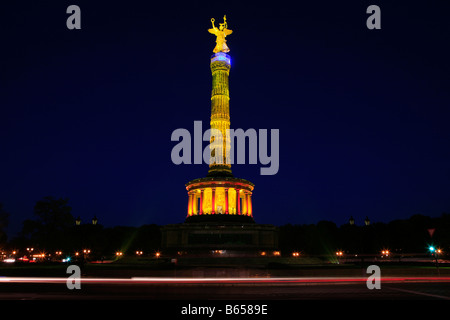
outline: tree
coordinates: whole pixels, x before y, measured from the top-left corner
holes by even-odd
[[[325,254],[330,255],[334,254],[337,248],[338,238],[338,228],[334,222],[326,221],[322,220],[317,223],[317,242],[319,246],[318,250],[321,254]]]
[[[63,247],[67,247],[73,240],[70,235],[70,232],[74,224],[74,219],[71,213],[71,208],[68,204],[68,199],[55,199],[49,196],[41,200],[37,201],[34,207],[34,213],[37,218],[36,220],[25,220],[23,223],[22,235],[29,238],[33,243],[41,249],[51,250],[60,249]]]
[[[7,239],[6,229],[9,223],[9,213],[8,213],[3,209],[3,205],[4,204],[0,203],[0,245],[6,243]]]

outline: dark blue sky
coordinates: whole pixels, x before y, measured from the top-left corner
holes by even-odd
[[[211,81],[209,62],[216,39],[207,32],[212,16],[220,23],[225,13],[233,34],[227,38],[232,60],[230,79],[231,126],[235,128],[280,129],[280,169],[275,176],[260,176],[260,165],[234,165],[232,173],[255,183],[253,205],[255,221],[279,225],[290,223],[315,223],[321,220],[330,220],[341,226],[352,215],[360,225],[367,215],[374,222],[408,217],[417,213],[435,216],[450,211],[450,67],[450,29],[448,19],[450,6],[442,1],[315,1],[311,4],[296,1],[288,2],[197,1],[175,2],[128,1],[119,3],[107,1],[18,1],[1,5],[0,16],[2,47],[0,55],[0,201],[11,215],[9,234],[19,231],[24,219],[33,217],[33,205],[45,196],[68,197],[74,214],[87,222],[95,215],[104,226],[178,223],[184,221],[187,205],[186,182],[207,175],[207,165],[173,165],[170,155],[175,143],[170,138],[173,130],[184,127],[193,133],[194,120],[202,120],[205,128],[209,125]],[[73,3],[81,7],[81,30],[68,30],[66,8]],[[366,8],[373,3],[381,7],[381,30],[368,30]]]

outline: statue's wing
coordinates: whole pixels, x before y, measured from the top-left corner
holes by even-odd
[[[225,35],[226,36],[230,35],[230,33],[231,35],[233,31],[229,29],[224,29]]]
[[[216,35],[216,31],[215,28],[210,28],[212,29],[208,29],[208,32],[212,34]]]

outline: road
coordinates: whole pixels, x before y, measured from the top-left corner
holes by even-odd
[[[0,281],[0,300],[7,300],[144,300],[281,300],[433,300],[450,300],[450,277],[394,277],[381,279],[381,289],[367,289],[366,278],[348,277],[271,278],[210,278],[182,278],[178,279],[170,278],[97,278],[81,279],[80,289],[67,289],[66,278],[23,277],[17,278],[2,277]]]
[[[367,289],[366,278],[344,277],[304,277],[283,279],[277,278],[222,278],[130,278],[81,278],[80,289],[67,289],[66,278],[23,277],[19,278],[0,277],[0,304],[3,310],[13,310],[32,314],[44,312],[50,312],[59,316],[74,315],[117,319],[119,314],[127,317],[135,315],[168,319],[187,319],[243,317],[243,314],[226,314],[227,310],[266,310],[264,314],[253,314],[251,318],[284,319],[288,316],[296,315],[300,318],[313,315],[321,319],[344,314],[346,319],[361,319],[362,315],[369,316],[376,315],[394,318],[416,318],[418,314],[438,314],[442,311],[447,312],[450,295],[450,276],[431,277],[408,277],[382,278],[380,289]],[[191,313],[202,308],[211,311],[215,310],[214,314],[196,314]]]

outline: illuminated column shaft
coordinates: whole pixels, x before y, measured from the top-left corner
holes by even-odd
[[[241,211],[240,198],[240,189],[236,189],[236,206],[237,214],[240,215],[241,215]]]
[[[203,213],[203,203],[204,189],[201,189],[200,198],[200,207],[199,214],[202,215]]]
[[[228,195],[229,189],[227,188],[225,188],[225,214],[229,214],[229,206]]]
[[[230,155],[230,139],[229,134],[230,124],[229,101],[229,84],[228,80],[229,72],[231,67],[229,55],[222,52],[219,52],[212,56],[211,62],[212,82],[211,107],[211,120],[210,124],[212,133],[216,130],[221,133],[222,141],[218,140],[214,141],[214,146],[222,152],[214,152],[212,149],[211,156],[209,175],[218,174],[232,176],[231,172]],[[211,138],[211,143],[213,142]]]
[[[244,211],[245,215],[248,215],[249,214],[248,209],[248,195],[245,191],[244,193]]]
[[[190,214],[191,216],[193,212],[192,211],[192,196],[193,198],[192,194],[189,194],[188,207],[188,217]]]
[[[215,214],[215,188],[212,188],[212,212],[210,213]]]
[[[198,214],[197,201],[197,195],[194,193],[192,197],[192,214]]]

